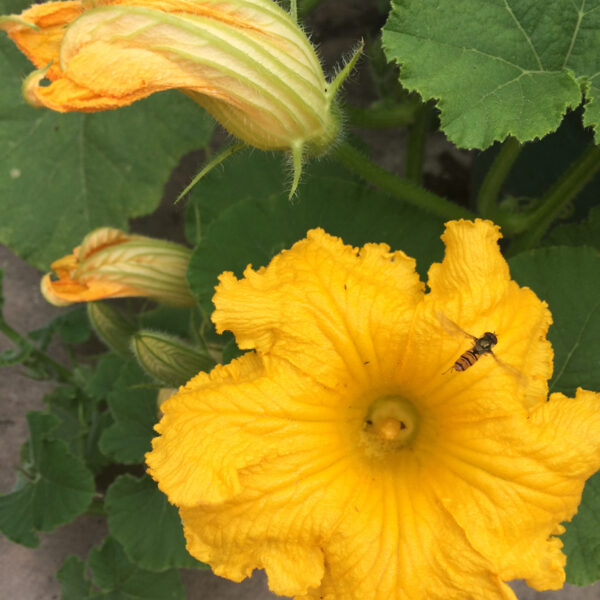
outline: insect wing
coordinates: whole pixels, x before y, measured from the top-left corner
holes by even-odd
[[[457,324],[440,311],[436,311],[435,314],[443,328],[448,334],[452,336],[461,335],[465,336],[474,341],[478,341],[476,337],[468,333],[464,330]]]
[[[490,350],[490,353],[500,367],[504,369],[517,379],[522,386],[526,385],[527,381],[527,377],[518,369],[514,366],[499,358]]]

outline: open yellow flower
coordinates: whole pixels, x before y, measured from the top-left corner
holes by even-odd
[[[368,244],[358,251],[318,229],[257,271],[248,268],[240,281],[231,273],[222,273],[215,297],[214,321],[219,331],[232,330],[241,349],[254,350],[208,374],[200,373],[162,406],[164,415],[147,461],[151,475],[181,512],[189,553],[211,565],[217,574],[238,581],[256,568],[265,568],[273,592],[303,600],[514,600],[514,594],[504,582],[521,577],[536,589],[559,589],[564,579],[560,523],[573,517],[586,479],[600,467],[600,395],[580,389],[574,399],[553,393],[547,400],[547,382],[552,370],[552,349],[545,336],[552,318],[544,302],[512,280],[497,245],[498,229],[488,221],[449,222],[444,236],[446,259],[430,268],[428,294],[415,272],[414,260],[381,244]],[[449,322],[478,337],[488,331],[496,333],[495,357],[485,354],[464,372],[447,371],[475,343]]]
[[[332,99],[339,84],[327,84],[318,59],[307,37],[287,13],[270,0],[70,0],[35,5],[21,14],[0,18],[0,25],[38,68],[25,82],[24,93],[30,103],[60,111],[98,111],[120,107],[162,90],[179,89],[193,98],[237,137],[257,148],[320,152],[334,140],[339,129],[339,119]],[[51,81],[50,86],[39,85],[44,77]]]
[[[78,302],[86,302],[110,298],[145,296],[167,305],[183,307],[194,306],[196,302],[189,289],[186,278],[186,273],[192,251],[179,244],[133,234],[128,234],[117,229],[105,227],[94,230],[85,237],[81,245],[75,248],[72,254],[53,262],[51,266],[58,279],[49,273],[42,278],[41,291],[48,302],[58,306],[63,306]]]

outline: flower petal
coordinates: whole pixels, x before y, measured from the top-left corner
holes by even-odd
[[[256,348],[258,352],[288,361],[305,374],[331,389],[347,386],[349,381],[363,383],[368,380],[380,380],[383,373],[392,374],[404,352],[414,308],[422,298],[422,285],[414,269],[414,261],[401,252],[391,252],[386,244],[368,244],[360,252],[318,229],[308,231],[307,238],[274,258],[268,267],[253,271],[249,266],[245,272],[245,278],[239,281],[230,273],[222,274],[214,299],[216,309],[212,317],[219,332],[229,329],[234,332],[238,345],[244,349]],[[390,291],[383,294],[379,292],[384,286]]]
[[[161,435],[153,441],[153,451],[146,456],[150,474],[155,478],[172,503],[187,506],[224,501],[238,495],[243,489],[240,479],[245,471],[255,468],[270,457],[296,456],[295,449],[302,446],[315,447],[321,453],[331,444],[339,443],[337,430],[343,430],[336,421],[339,395],[334,395],[329,403],[323,401],[321,386],[302,377],[286,362],[269,361],[267,370],[256,353],[247,353],[226,366],[218,366],[209,374],[201,373],[161,406],[164,416],[156,429]],[[295,473],[298,465],[294,463],[287,473]],[[204,432],[199,438],[198,431]]]
[[[477,219],[473,222],[460,220],[448,223],[443,238],[447,246],[445,258],[441,264],[433,264],[429,272],[429,284],[431,292],[427,297],[418,320],[428,322],[430,327],[435,328],[435,320],[442,338],[437,334],[430,344],[438,347],[448,370],[462,354],[473,347],[473,337],[478,338],[488,331],[496,334],[498,343],[493,350],[496,360],[490,356],[485,357],[465,373],[449,373],[447,378],[452,389],[466,380],[470,383],[476,378],[480,383],[478,393],[484,394],[489,383],[487,377],[492,373],[499,375],[525,407],[530,407],[545,399],[548,391],[547,382],[552,373],[552,347],[545,337],[552,320],[546,303],[539,300],[529,288],[520,288],[510,277],[507,264],[500,252],[497,242],[500,235],[497,227],[490,222]],[[413,352],[417,361],[423,353],[424,343],[415,338]]]
[[[357,456],[340,455],[336,460],[315,448],[313,453],[305,452],[292,461],[289,456],[280,457],[243,473],[243,490],[232,502],[181,508],[181,513],[190,552],[199,559],[210,563],[217,574],[238,581],[250,575],[253,568],[264,568],[269,578],[269,586],[275,593],[313,599],[376,600],[432,600],[463,599],[467,589],[472,600],[515,600],[514,594],[493,572],[493,565],[471,547],[462,530],[449,515],[441,511],[429,484],[409,463],[401,481],[377,465],[357,469]]]
[[[558,589],[563,585],[565,557],[560,550],[562,543],[552,536],[561,532],[560,523],[573,517],[580,501],[584,483],[597,469],[600,452],[600,394],[579,390],[575,399],[569,399],[560,394],[553,394],[549,402],[536,406],[527,418],[488,419],[470,428],[452,428],[439,453],[441,461],[439,476],[435,480],[440,501],[464,529],[473,547],[495,564],[502,580],[525,579],[536,589]]]

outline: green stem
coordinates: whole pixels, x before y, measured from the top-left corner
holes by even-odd
[[[566,170],[560,178],[548,191],[541,200],[540,206],[525,219],[522,229],[524,233],[513,242],[509,249],[510,256],[536,246],[551,225],[564,208],[594,177],[600,168],[600,149],[592,142],[575,162]]]
[[[375,104],[367,108],[361,108],[347,104],[342,104],[341,109],[351,125],[362,128],[369,129],[386,129],[404,126],[413,122],[419,107],[419,103],[403,102],[403,103],[391,105]]]
[[[34,348],[29,355],[32,359],[47,366],[55,373],[59,382],[66,383],[72,381],[72,374],[70,370],[51,358],[44,352]],[[17,331],[13,329],[4,321],[0,318],[0,332],[4,333],[9,339],[19,346],[26,344],[30,345],[31,343],[20,335]]]
[[[333,154],[340,163],[349,170],[362,178],[406,203],[427,211],[443,219],[474,218],[475,215],[468,210],[422,188],[407,180],[398,177],[378,166],[346,142],[343,142],[333,150]]]
[[[422,182],[422,172],[427,136],[430,129],[433,116],[431,105],[425,104],[420,107],[416,112],[414,121],[412,125],[409,129],[407,144],[406,173],[406,178],[419,186]]]
[[[501,189],[513,165],[520,153],[522,147],[519,141],[515,138],[511,136],[506,139],[488,171],[481,185],[477,199],[477,209],[479,214],[483,217],[493,217],[496,213],[498,197]]]

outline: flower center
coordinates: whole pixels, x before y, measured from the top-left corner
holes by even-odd
[[[404,398],[397,396],[383,396],[372,402],[367,411],[365,418],[362,435],[362,440],[369,453],[378,455],[385,454],[402,449],[410,445],[413,441],[419,428],[420,416],[413,404]]]

